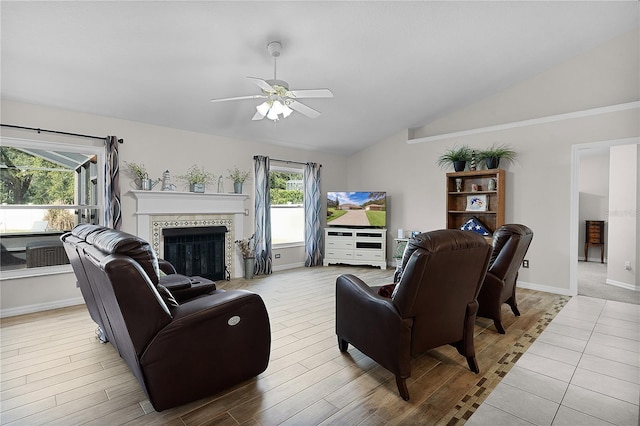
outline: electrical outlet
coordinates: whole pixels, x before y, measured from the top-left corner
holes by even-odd
[[[523,262],[522,267],[525,268],[529,268],[529,261],[530,260],[527,259],[523,260]]]
[[[275,257],[273,258],[278,259],[282,256],[278,253],[273,256]]]
[[[627,270],[631,270],[631,268],[630,261],[625,261],[624,264],[624,269]]]

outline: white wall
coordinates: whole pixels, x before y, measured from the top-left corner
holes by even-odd
[[[578,250],[578,258],[584,259],[585,225],[585,220],[600,220],[605,221],[605,242],[608,241],[607,235],[608,229],[607,223],[609,208],[609,150],[606,148],[593,153],[584,155],[580,158],[579,169],[579,214],[578,229],[579,233]],[[589,260],[600,262],[600,250],[593,248],[589,250]],[[605,260],[607,257],[607,252],[608,244],[605,244],[604,252]]]
[[[639,144],[610,147],[611,172],[609,190],[609,227],[607,277],[607,283],[630,289],[636,289],[637,247],[637,241],[627,235],[638,235],[637,222],[638,188],[637,184],[638,178],[638,152]],[[625,262],[630,262],[631,270],[624,269]]]
[[[112,118],[17,102],[3,99],[1,105],[1,123],[101,136],[114,135],[125,140],[120,147],[120,162],[144,163],[151,178],[161,177],[163,172],[169,168],[174,183],[178,183],[174,176],[184,173],[193,164],[203,165],[207,171],[224,175],[235,165],[251,171],[252,176],[243,187],[243,193],[251,195],[245,206],[250,212],[243,225],[246,238],[253,233],[254,202],[253,155],[266,155],[280,159],[305,162],[312,161],[322,164],[322,189],[328,188],[343,187],[346,180],[346,158],[329,154],[232,139]],[[72,273],[62,275],[5,280],[0,281],[0,316],[36,311],[40,307],[52,308],[82,302],[80,292],[75,287],[75,279]],[[130,178],[121,173],[123,231],[136,234],[135,200],[128,192],[132,187]],[[2,128],[2,136],[36,140],[68,141],[70,139],[47,134]],[[304,261],[304,248],[282,249],[283,256],[275,265],[298,264]],[[232,181],[224,180],[225,191],[232,192]],[[74,138],[73,143],[88,143],[87,140]],[[216,192],[216,185],[206,191]]]
[[[477,150],[497,142],[510,144],[519,155],[515,164],[500,164],[506,171],[506,222],[525,224],[534,230],[534,238],[527,257],[531,265],[529,269],[521,269],[519,279],[523,285],[570,295],[570,239],[571,145],[640,136],[638,109],[623,111],[452,138],[425,143],[407,144],[408,133],[399,133],[353,156],[349,161],[349,182],[351,191],[372,186],[389,192],[389,238],[394,238],[397,228],[427,230],[445,227],[445,172],[435,165],[438,155],[454,144],[466,144]],[[424,137],[605,106],[640,100],[638,85],[639,31],[634,31],[491,97],[478,102],[411,132],[412,138]],[[385,164],[384,168],[371,166]]]

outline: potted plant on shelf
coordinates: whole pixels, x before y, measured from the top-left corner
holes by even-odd
[[[242,256],[244,260],[244,279],[252,279],[254,274],[255,264],[254,244],[254,240],[255,234],[248,238],[234,241],[240,251]]]
[[[132,177],[136,183],[138,189],[147,190],[151,190],[153,186],[151,179],[148,178],[148,174],[144,165],[145,164],[139,164],[132,162],[125,162],[126,168],[130,177]]]
[[[438,158],[437,164],[442,167],[447,167],[452,164],[456,172],[464,171],[466,166],[466,162],[471,160],[472,154],[471,150],[468,146],[464,145],[459,147],[455,145],[453,148],[449,148]]]
[[[493,144],[490,148],[480,151],[477,155],[479,160],[484,160],[486,165],[487,169],[497,169],[499,165],[500,160],[503,159],[509,161],[513,161],[517,153],[507,145],[503,144],[499,145]]]
[[[178,179],[185,181],[189,184],[189,190],[192,192],[201,193],[205,193],[205,188],[207,183],[212,183],[216,177],[213,173],[204,171],[204,168],[199,168],[194,164],[188,169],[186,174],[177,176]]]
[[[232,180],[234,184],[234,192],[239,194],[242,193],[242,186],[248,177],[250,172],[240,169],[236,166],[232,169],[228,169],[228,174],[229,172],[228,178]]]

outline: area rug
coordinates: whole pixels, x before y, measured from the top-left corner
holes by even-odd
[[[531,345],[540,335],[548,325],[562,309],[570,299],[570,297],[560,296],[546,313],[518,339],[511,349],[506,351],[479,379],[474,386],[439,423],[451,426],[464,424],[471,416],[518,360],[527,350]]]

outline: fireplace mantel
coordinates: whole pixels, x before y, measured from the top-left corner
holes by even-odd
[[[153,221],[158,222],[159,218],[166,221],[170,216],[171,220],[177,223],[189,218],[193,219],[207,217],[230,218],[232,225],[229,236],[231,242],[236,238],[242,238],[244,216],[248,216],[249,212],[244,203],[250,197],[245,194],[223,193],[198,193],[174,191],[154,191],[132,190],[128,192],[136,199],[137,236],[147,241],[154,242],[159,238],[154,236]],[[232,266],[232,276],[237,277],[242,276],[241,269]],[[239,255],[235,252],[233,265],[241,264]]]
[[[193,214],[197,213],[216,214],[239,214],[248,215],[248,211],[243,204],[250,197],[246,194],[224,193],[201,193],[170,191],[155,191],[131,190],[130,192],[137,201],[136,215],[179,214]]]

